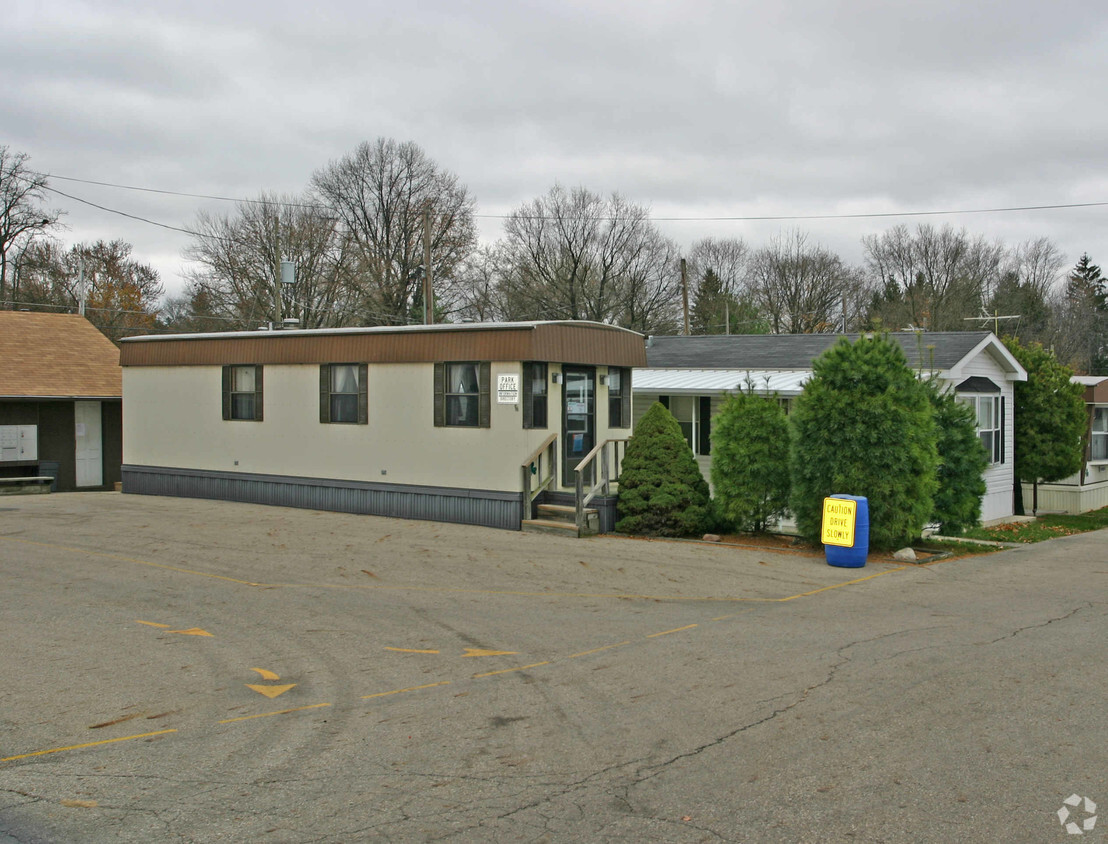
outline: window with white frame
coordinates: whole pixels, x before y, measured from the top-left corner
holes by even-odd
[[[697,457],[710,455],[711,396],[675,396],[661,396],[660,400],[670,411],[676,419],[689,446]]]
[[[1003,406],[1002,396],[997,395],[970,395],[960,394],[957,399],[973,408],[976,414],[978,434],[984,447],[990,464],[1004,463]]]
[[[1108,406],[1094,407],[1093,419],[1090,442],[1090,455],[1092,461],[1108,461]]]

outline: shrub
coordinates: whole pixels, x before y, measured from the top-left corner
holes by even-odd
[[[752,383],[745,390],[728,397],[713,422],[711,475],[716,508],[720,518],[737,530],[763,532],[787,511],[789,500],[789,433],[787,417],[776,396],[755,395]]]
[[[1014,393],[1014,427],[1015,473],[1018,480],[1033,484],[1033,512],[1037,510],[1038,483],[1061,480],[1080,471],[1084,457],[1083,439],[1088,421],[1082,386],[1071,381],[1072,370],[1058,361],[1052,351],[1045,349],[1037,342],[1023,347],[1013,338],[1005,338],[1004,343],[1029,374],[1026,382],[1016,382]],[[1023,492],[1017,483],[1017,492]]]
[[[798,398],[790,418],[792,495],[791,507],[803,538],[819,543],[823,498],[835,493],[865,496],[869,503],[871,548],[894,548],[917,539],[932,514],[938,462],[935,427],[926,391],[917,379],[898,344],[886,336],[864,337],[853,343],[843,338],[813,362],[813,375]]]
[[[619,476],[619,509],[621,516],[615,527],[620,532],[666,536],[683,536],[703,533],[712,523],[708,487],[676,420],[662,404],[656,402],[639,421],[628,444]]]
[[[937,430],[937,448],[939,459],[937,474],[938,487],[934,497],[934,507],[931,520],[941,525],[942,532],[956,535],[979,524],[981,513],[981,499],[986,490],[983,474],[988,464],[988,458],[977,431],[976,415],[972,408],[958,401],[954,393],[943,389],[935,379],[924,382],[932,408]]]

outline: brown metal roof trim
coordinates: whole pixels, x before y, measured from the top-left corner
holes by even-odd
[[[124,366],[177,366],[243,364],[314,364],[332,362],[392,363],[461,360],[488,360],[492,361],[531,360],[574,364],[640,367],[646,364],[644,336],[628,330],[595,322],[568,322],[494,323],[383,328],[240,332],[234,333],[131,338],[121,342],[120,363]]]

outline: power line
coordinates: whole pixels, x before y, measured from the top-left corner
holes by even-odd
[[[165,195],[267,206],[268,205],[298,208],[326,210],[326,206],[318,204],[294,203],[276,200],[248,199],[168,190],[77,178],[45,173],[34,173],[41,177],[85,184]]]
[[[981,208],[837,214],[736,215],[716,216],[691,216],[649,217],[654,222],[745,222],[827,220],[933,216],[1075,209],[1108,206],[1108,201],[1080,203],[1059,203]],[[331,210],[325,205],[314,203],[296,203],[277,200],[248,199],[135,186],[42,173],[34,174],[48,178],[119,189],[155,193],[165,195],[249,204],[318,210]],[[541,220],[555,219],[544,215],[512,214],[474,214],[475,219],[508,219],[513,217]],[[191,234],[197,233],[125,214],[146,222]],[[632,218],[606,217],[607,221],[618,221]],[[78,199],[97,208],[94,203]],[[54,190],[64,196],[69,195]]]

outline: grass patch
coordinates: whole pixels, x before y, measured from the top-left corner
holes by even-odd
[[[1028,543],[1037,542],[1074,534],[1097,530],[1108,527],[1108,506],[1092,512],[1076,515],[1044,515],[1034,521],[1004,524],[986,528],[978,528],[966,531],[961,535],[967,538],[1009,542]]]

